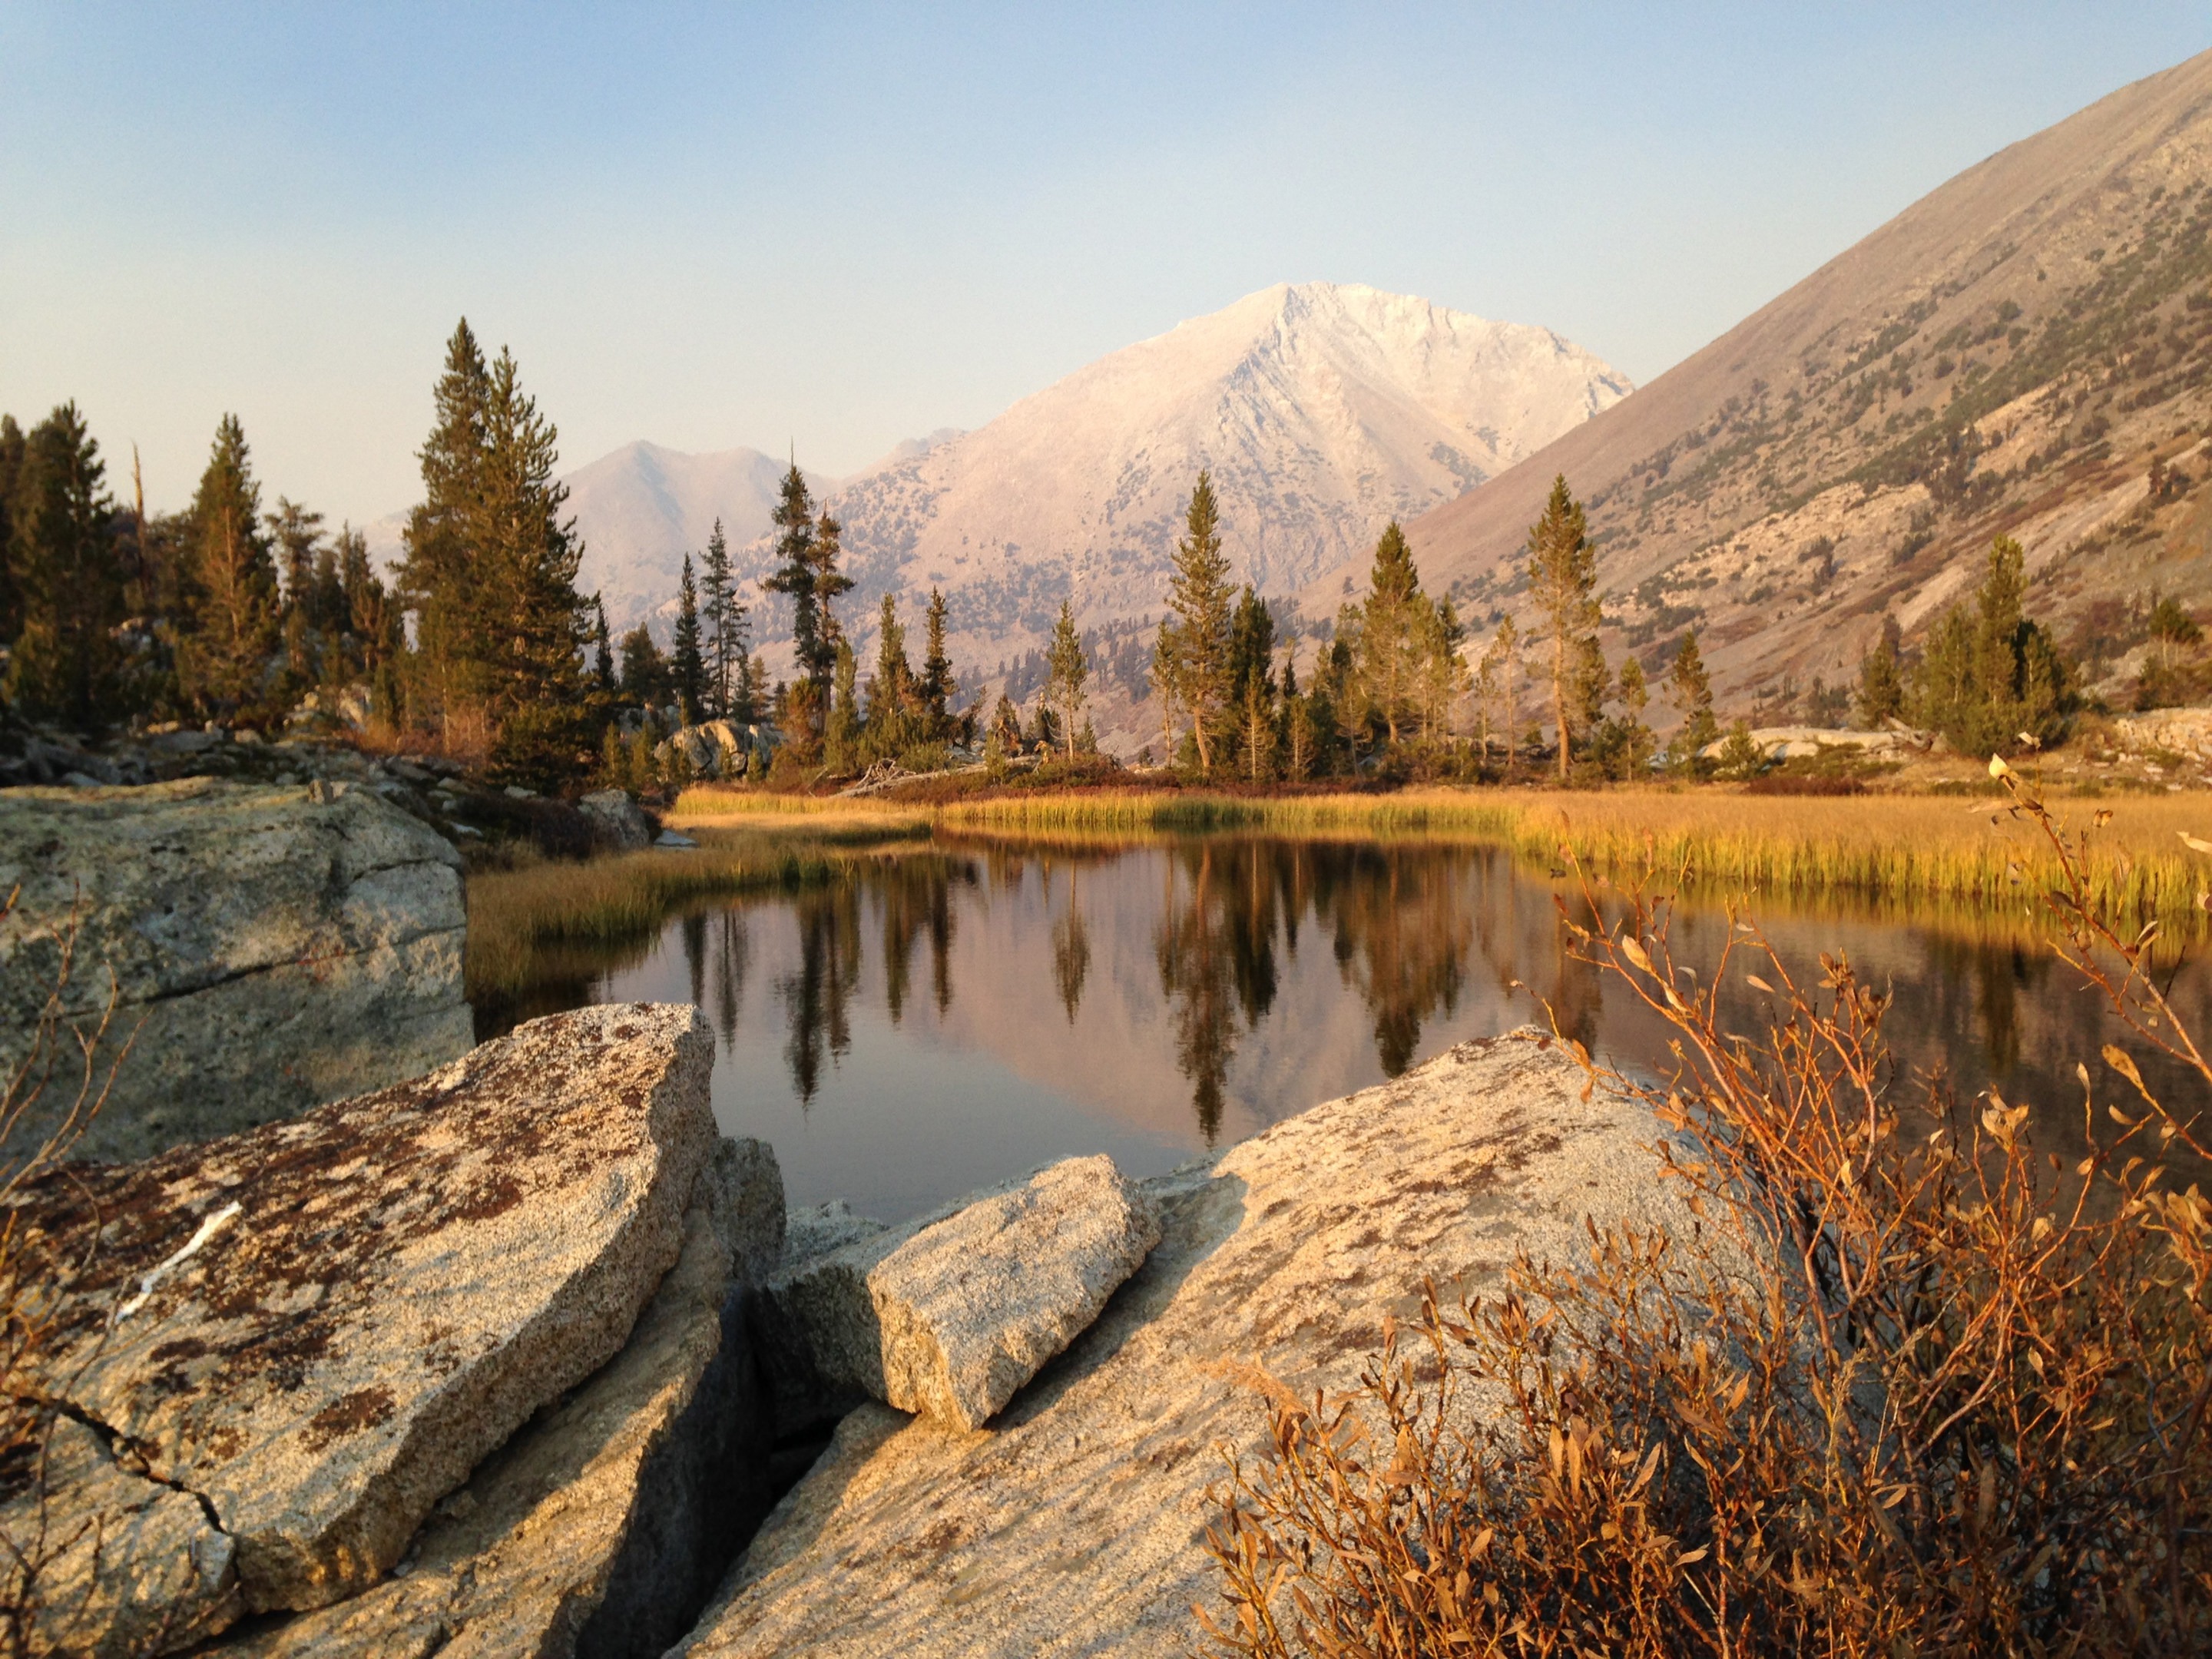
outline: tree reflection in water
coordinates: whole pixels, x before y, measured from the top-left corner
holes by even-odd
[[[1469,844],[1279,840],[1232,835],[1139,842],[946,840],[923,849],[855,860],[842,883],[762,893],[670,917],[659,941],[548,947],[541,981],[477,1012],[486,1037],[525,1018],[604,997],[691,995],[719,1033],[725,1066],[749,1073],[723,1100],[732,1122],[793,1135],[809,1113],[834,1119],[816,1142],[828,1193],[873,1181],[869,1157],[904,1161],[880,1186],[916,1203],[949,1194],[958,1175],[925,1193],[908,1170],[924,1165],[1000,1179],[1002,1158],[1095,1149],[1088,1121],[1117,1126],[1140,1161],[1154,1140],[1178,1157],[1406,1070],[1447,1042],[1549,1017],[1595,1053],[1664,1075],[1668,1031],[1564,950],[1554,883],[1498,850]],[[1902,923],[1887,912],[1771,901],[1753,909],[1796,972],[1817,983],[1820,952],[1844,949],[1865,981],[1897,993],[1886,1028],[1900,1077],[1940,1067],[1966,1101],[1990,1085],[2036,1109],[2038,1129],[2063,1156],[2081,1131],[2073,1064],[2121,1036],[2017,920]],[[1713,971],[1737,923],[1721,903],[1705,901],[1674,914],[1675,959],[1695,975]],[[2187,1019],[2212,1025],[2212,984],[2192,950],[2173,993]],[[1750,1030],[1771,1016],[1770,1000],[1736,972],[1721,989],[1727,1018]],[[2175,1100],[2194,1100],[2190,1082],[2138,1054],[2150,1085]]]

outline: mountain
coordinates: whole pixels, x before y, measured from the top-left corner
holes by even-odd
[[[672,617],[684,553],[702,550],[717,516],[734,551],[767,533],[787,464],[750,447],[691,454],[637,441],[565,476],[569,503],[586,544],[577,583],[580,592],[600,593],[616,635],[665,609]],[[829,489],[833,481],[810,477],[811,487]]]
[[[847,482],[834,499],[862,599],[895,591],[908,604],[943,587],[957,641],[971,653],[1018,650],[1042,639],[1064,596],[1087,625],[1132,621],[1160,609],[1184,505],[1199,470],[1210,467],[1222,507],[1225,547],[1238,578],[1282,596],[1372,544],[1388,518],[1417,514],[1481,483],[1628,393],[1629,382],[1595,356],[1542,328],[1498,323],[1364,286],[1280,284],[1103,358],[1011,408],[984,427]]]
[[[1660,658],[1692,625],[1726,703],[1776,697],[1790,680],[1849,678],[1887,611],[1914,637],[1972,584],[1996,533],[2021,540],[2034,578],[2030,609],[2054,617],[2094,668],[2141,635],[2142,601],[2154,589],[2203,602],[2212,596],[2212,52],[2134,84],[1958,175],[1676,368],[1408,529],[1429,586],[1452,588],[1478,624],[1517,605],[1525,533],[1558,473],[1587,501],[1613,647]],[[1363,563],[1353,556],[1308,586],[1309,601],[1323,600]]]
[[[1238,577],[1285,599],[1319,571],[1370,548],[1383,523],[1455,497],[1628,393],[1630,382],[1595,356],[1542,328],[1498,323],[1364,287],[1310,283],[1274,287],[1091,363],[969,433],[944,430],[905,444],[858,475],[809,482],[845,525],[846,567],[860,584],[840,611],[865,650],[878,602],[889,591],[915,623],[933,586],[947,593],[955,659],[969,693],[1004,680],[995,667],[1041,645],[1063,596],[1073,596],[1102,660],[1098,695],[1121,723],[1120,748],[1133,749],[1150,723],[1119,717],[1143,696],[1144,623],[1158,614],[1188,492],[1200,468],[1210,467],[1222,503],[1225,544]],[[638,441],[568,474],[572,509],[587,544],[579,587],[602,592],[615,630],[672,614],[681,554],[702,547],[720,514],[741,574],[757,578],[771,564],[768,524],[784,463],[748,448],[694,456]],[[780,661],[785,621],[765,609],[755,632]]]

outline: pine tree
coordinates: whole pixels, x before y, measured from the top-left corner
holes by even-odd
[[[373,571],[364,534],[349,525],[343,526],[335,541],[337,584],[341,603],[339,628],[353,637],[362,671],[373,677],[392,660],[404,646],[404,621],[398,599]]]
[[[283,580],[283,605],[286,612],[307,611],[309,625],[316,625],[312,611],[315,570],[323,546],[324,516],[280,495],[275,510],[266,516],[266,524]]]
[[[1521,635],[1510,615],[1502,618],[1491,645],[1483,659],[1483,671],[1490,679],[1505,738],[1505,768],[1510,774],[1516,763],[1519,710],[1519,682],[1522,671]],[[1484,759],[1487,762],[1490,738],[1486,725],[1483,736]]]
[[[887,592],[881,600],[877,663],[866,686],[865,748],[869,758],[896,759],[917,741],[917,708],[913,675],[906,652],[904,630],[897,617],[894,597]]]
[[[26,449],[26,439],[13,416],[0,414],[0,642],[13,642],[21,626],[21,594],[14,564],[11,500]]]
[[[2001,535],[1993,542],[1972,615],[1955,606],[1929,635],[1915,678],[1913,703],[1917,721],[1941,732],[1955,748],[1977,756],[2010,750],[2024,739],[2040,745],[2059,738],[2074,702],[2073,672],[2045,628],[2024,617],[2024,553],[2017,541]]]
[[[277,578],[270,550],[260,533],[259,495],[241,426],[234,415],[222,418],[190,512],[190,581],[178,653],[185,693],[210,712],[230,714],[251,708],[261,698],[266,665],[279,640]]]
[[[931,741],[943,741],[949,736],[951,725],[950,702],[955,690],[951,662],[946,652],[946,604],[941,592],[933,586],[926,618],[926,651],[919,693]]]
[[[118,552],[113,507],[104,489],[105,465],[74,403],[60,405],[23,441],[20,454],[7,456],[14,475],[6,480],[9,537],[4,561],[13,574],[17,628],[4,688],[8,702],[34,716],[61,720],[88,732],[120,711],[122,659],[112,633],[123,617],[124,574]]]
[[[708,628],[708,703],[716,717],[730,718],[743,692],[742,680],[748,648],[748,608],[738,599],[722,520],[715,519],[707,545],[701,575],[702,609]]]
[[[1551,674],[1554,722],[1558,744],[1558,775],[1563,782],[1568,776],[1577,703],[1577,677],[1588,675],[1584,640],[1594,635],[1600,617],[1595,594],[1595,554],[1587,536],[1585,514],[1562,476],[1557,476],[1545,511],[1530,528],[1528,539],[1528,575],[1532,597],[1547,625],[1552,645]]]
[[[689,552],[683,556],[679,584],[678,616],[673,632],[671,656],[672,680],[685,725],[699,720],[708,679],[702,645],[698,595]]]
[[[1360,608],[1358,633],[1359,676],[1370,717],[1383,723],[1389,748],[1395,750],[1401,740],[1401,728],[1413,718],[1417,702],[1417,645],[1425,605],[1410,547],[1395,519],[1388,523],[1376,544],[1368,595]]]
[[[771,517],[778,533],[775,568],[760,583],[765,591],[786,595],[793,605],[792,635],[798,671],[803,678],[825,684],[835,662],[835,643],[825,643],[821,629],[813,550],[816,526],[814,507],[804,478],[793,460],[782,481],[779,502]]]
[[[485,443],[475,560],[486,604],[488,628],[476,647],[489,668],[489,700],[495,720],[503,724],[526,708],[544,715],[573,709],[581,690],[582,602],[574,586],[583,549],[571,521],[560,516],[569,492],[556,477],[558,431],[522,391],[514,357],[503,349],[492,366],[485,403]]]
[[[1272,613],[1250,584],[1246,584],[1231,616],[1226,671],[1228,714],[1231,719],[1237,767],[1252,781],[1272,775],[1278,715],[1277,690],[1273,674],[1274,620]]]
[[[641,624],[623,638],[620,690],[624,697],[649,709],[665,706],[672,689],[668,665],[646,625]]]
[[[835,645],[832,698],[823,732],[823,763],[830,772],[842,775],[854,768],[860,726],[856,687],[857,662],[849,643],[839,637]]]
[[[1885,614],[1880,636],[1862,659],[1859,684],[1856,697],[1856,714],[1863,728],[1874,729],[1902,714],[1905,704],[1905,688],[1901,667],[1901,630],[1894,617]]]
[[[596,592],[593,599],[594,618],[592,674],[596,690],[611,696],[617,690],[616,672],[608,624],[603,603]]]
[[[1709,676],[1701,659],[1694,630],[1686,631],[1668,674],[1669,698],[1683,720],[1668,745],[1669,761],[1680,770],[1695,769],[1704,749],[1719,738]]]
[[[400,605],[416,617],[414,661],[421,675],[428,712],[442,716],[483,696],[486,689],[480,647],[484,627],[483,592],[475,574],[474,538],[482,511],[489,371],[465,317],[448,342],[443,370],[434,391],[434,425],[418,456],[426,499],[411,511],[404,538],[405,554],[396,577]]]
[[[1047,700],[1059,710],[1066,757],[1073,759],[1078,718],[1085,706],[1087,669],[1083,645],[1076,627],[1070,602],[1064,598],[1048,650]]]
[[[1228,561],[1221,548],[1218,507],[1207,471],[1201,471],[1187,509],[1186,530],[1175,555],[1169,602],[1174,618],[1163,620],[1153,665],[1154,683],[1189,721],[1200,771],[1212,775],[1213,739],[1227,698],[1226,663],[1231,613]]]
[[[842,524],[824,509],[817,517],[810,556],[821,638],[831,653],[833,669],[836,647],[844,642],[845,635],[833,609],[835,600],[856,586],[854,580],[836,568],[841,550]]]

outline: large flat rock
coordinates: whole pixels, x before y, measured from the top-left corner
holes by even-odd
[[[846,1419],[830,1449],[770,1517],[687,1650],[690,1656],[1157,1655],[1197,1650],[1191,1603],[1214,1600],[1217,1581],[1202,1548],[1206,1489],[1225,1474],[1220,1447],[1255,1455],[1264,1443],[1266,1409],[1250,1379],[1261,1366],[1298,1390],[1352,1388],[1389,1315],[1415,1316],[1424,1279],[1476,1289],[1495,1284],[1519,1247],[1559,1261],[1587,1256],[1583,1218],[1683,1227],[1689,1221],[1647,1151],[1662,1130],[1643,1109],[1600,1092],[1584,1102],[1583,1071],[1546,1039],[1521,1034],[1457,1048],[1397,1081],[1315,1109],[1185,1172],[1146,1184],[1161,1206],[1163,1240],[1092,1326],[1020,1393],[994,1428],[973,1432],[871,1404]]]
[[[971,1429],[988,1422],[1049,1360],[1091,1323],[1113,1291],[1136,1270],[1160,1236],[1156,1207],[1103,1156],[1062,1160],[1018,1183],[980,1196],[946,1214],[856,1238],[778,1275],[767,1295],[780,1340],[805,1352],[831,1387],[853,1389],[896,1407]]]
[[[151,1478],[198,1498],[236,1547],[238,1587],[250,1609],[315,1607],[362,1591],[392,1566],[431,1508],[532,1414],[596,1370],[616,1352],[682,1249],[685,1208],[718,1141],[707,1091],[713,1038],[690,1006],[614,1005],[536,1020],[430,1076],[252,1132],[126,1166],[68,1165],[21,1191],[14,1206],[49,1280],[63,1289],[53,1350],[39,1377],[46,1396],[106,1432]]]
[[[13,1067],[27,1052],[62,959],[58,928],[76,915],[76,960],[64,1002],[70,1018],[88,1024],[115,997],[106,1055],[127,1050],[107,1103],[76,1150],[82,1157],[125,1160],[248,1127],[418,1075],[465,1052],[473,1035],[461,979],[465,920],[459,858],[435,831],[362,788],[252,787],[198,778],[137,787],[0,789],[0,896],[20,886],[19,908],[0,928],[0,1067]],[[64,1082],[49,1088],[43,1121],[75,1094]]]
[[[462,1488],[441,1502],[394,1574],[354,1599],[242,1629],[203,1650],[228,1659],[395,1659],[435,1652],[447,1659],[654,1659],[682,1632],[769,1503],[765,1457],[770,1435],[746,1334],[745,1291],[781,1249],[782,1190],[773,1153],[751,1140],[721,1143],[686,1214],[684,1249],[616,1358],[483,1463]]]

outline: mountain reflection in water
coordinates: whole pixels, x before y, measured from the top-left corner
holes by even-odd
[[[726,1133],[758,1135],[775,1146],[794,1204],[842,1195],[863,1212],[893,1219],[1062,1155],[1109,1151],[1131,1174],[1153,1173],[1325,1100],[1390,1078],[1455,1042],[1546,1018],[1617,1064],[1664,1070],[1667,1028],[1564,950],[1553,884],[1496,849],[1449,842],[1340,842],[1222,836],[1126,847],[941,839],[929,849],[867,861],[848,883],[743,900],[675,918],[651,947],[607,958],[590,980],[542,988],[526,1012],[603,1000],[691,1000],[717,1032],[715,1109]],[[1902,1066],[1942,1071],[1967,1097],[1990,1085],[2037,1107],[2038,1133],[2062,1152],[2083,1133],[2074,1066],[2114,1037],[2100,1006],[2016,923],[1939,928],[1766,905],[1759,919],[1792,969],[1818,979],[1820,952],[1844,950],[1863,975],[1898,992],[1887,1030]],[[1718,961],[1730,924],[1719,908],[1683,908],[1674,922],[1676,958],[1704,975]],[[1738,972],[1723,995],[1738,1029],[1754,1030],[1766,1007]],[[2204,976],[2191,963],[2176,981],[2176,1005],[2199,1021],[2208,1010]],[[2148,1079],[2193,1105],[2189,1084],[2144,1060]]]

